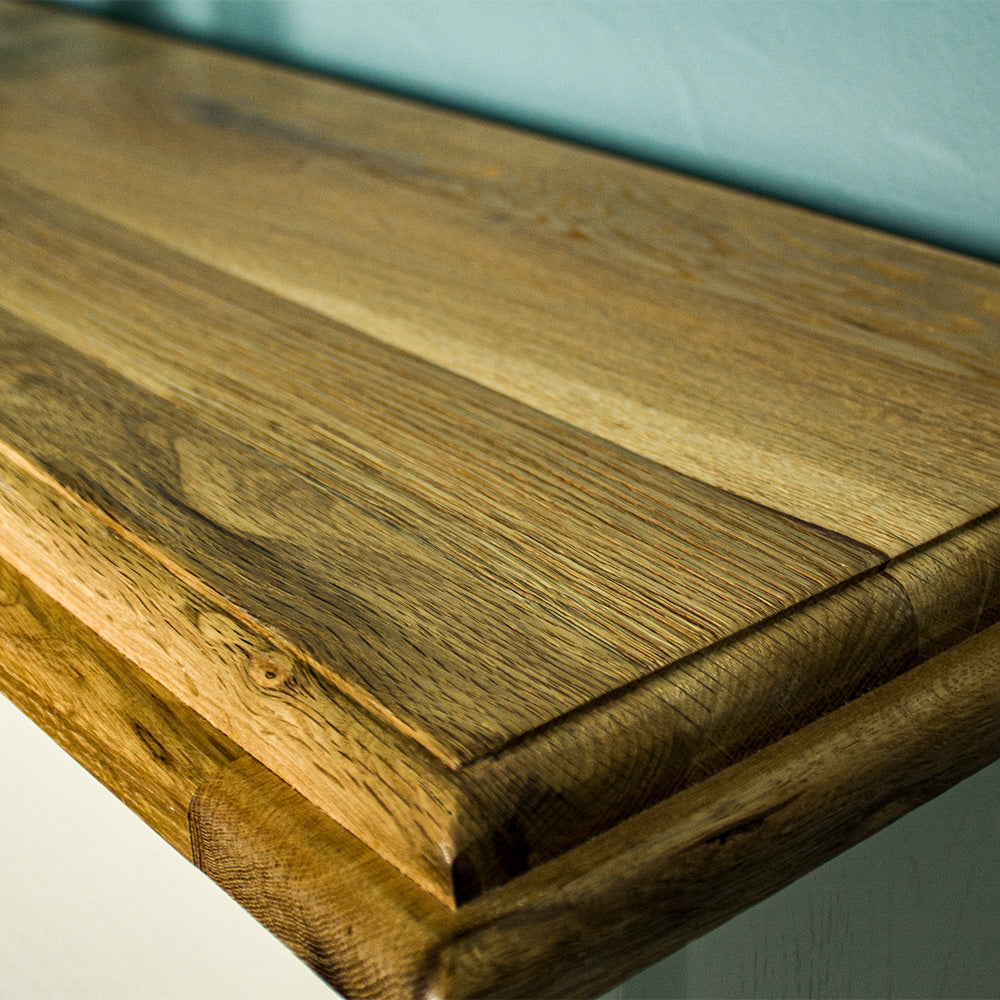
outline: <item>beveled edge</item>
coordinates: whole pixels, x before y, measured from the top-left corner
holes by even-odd
[[[202,868],[334,986],[350,997],[593,996],[678,948],[873,833],[1000,756],[1000,625],[995,625],[799,731],[453,912],[441,907],[248,757],[224,768],[202,785],[192,802],[191,817],[196,857]]]
[[[434,774],[449,797],[444,811],[461,812],[462,820],[444,830],[434,829],[429,836],[424,828],[417,832],[433,848],[443,848],[428,863],[422,858],[425,869],[411,864],[410,871],[434,881],[445,897],[451,893],[459,902],[474,895],[519,873],[519,857],[524,853],[516,835],[508,837],[505,825],[511,816],[502,808],[494,809],[480,792],[482,788],[497,787],[509,780],[512,761],[525,762],[534,755],[549,766],[567,755],[561,739],[585,715],[590,719],[603,714],[611,725],[607,733],[621,732],[613,726],[618,718],[630,711],[642,712],[644,705],[633,695],[641,686],[614,694],[614,699],[603,702],[598,706],[586,705],[580,713],[558,720],[550,727],[509,748],[511,753],[476,762],[461,774],[461,787],[452,786],[450,774]],[[680,787],[683,781],[666,789],[652,780],[629,809],[641,808]],[[719,765],[699,761],[690,779],[699,780]],[[883,580],[899,580],[906,567],[901,564],[898,573],[882,573]],[[556,841],[548,849],[548,855],[557,854],[568,845]],[[733,757],[755,750],[757,746],[741,746]],[[468,877],[454,871],[456,861],[471,873]],[[515,859],[512,863],[495,861],[503,853]],[[939,645],[955,641],[955,635],[949,634]],[[904,651],[902,667],[912,662]],[[603,739],[591,741],[591,746],[603,746]],[[508,769],[508,773],[497,775],[501,764]],[[769,730],[769,737],[780,735],[779,730]],[[884,679],[886,673],[873,677],[873,682]],[[538,774],[546,775],[546,767],[538,767]],[[905,637],[904,647],[912,642],[912,637]],[[405,866],[397,849],[396,860]],[[690,663],[680,665],[686,670]],[[603,789],[613,783],[606,781]]]
[[[367,841],[454,909],[506,883],[632,815],[752,753],[909,666],[929,649],[916,650],[919,635],[937,629],[980,629],[1000,612],[1000,513],[995,513],[880,572],[868,575],[679,665],[678,674],[654,676],[512,747],[510,753],[458,773],[428,768],[411,782],[399,778],[398,807],[387,812],[387,822]],[[68,589],[73,567],[52,562],[59,550],[80,564],[75,572],[93,573],[100,552],[115,546],[128,553],[133,575],[148,564],[165,593],[184,585],[147,560],[125,539],[118,539],[72,496],[53,501],[45,479],[4,455],[0,444],[0,464],[19,485],[2,506],[23,502],[29,505],[0,531],[0,551],[21,548],[19,569],[32,574],[45,565],[37,584],[86,626],[97,627],[100,609],[88,596],[94,588]],[[691,721],[688,732],[670,726],[672,709],[660,686],[689,683],[699,703],[719,676],[738,675],[745,684],[716,684],[722,701]],[[525,841],[521,805],[531,801],[529,793],[554,796],[563,804],[560,827]],[[580,777],[572,768],[593,763],[586,750],[596,746],[646,769],[624,792],[596,768]],[[405,804],[416,795],[441,798],[440,823],[412,833]],[[755,719],[758,742],[732,741],[718,726],[749,709]],[[145,655],[157,646],[155,633],[142,641],[131,635],[118,651],[146,672]],[[122,609],[131,607],[127,580],[111,580],[101,571],[103,592],[119,591]],[[331,816],[356,815],[355,807],[331,794],[321,804]],[[831,680],[834,692],[809,683],[818,668]],[[22,517],[36,551],[13,529]],[[203,638],[191,632],[191,656]],[[387,753],[397,768],[409,758]],[[757,663],[767,668],[748,673],[741,668]],[[39,535],[37,517],[41,511],[46,528]],[[801,670],[804,650],[813,669]],[[25,498],[33,489],[40,494],[30,504]],[[255,754],[255,746],[244,742],[243,751]],[[657,745],[630,745],[637,738]]]
[[[784,734],[912,664],[916,633],[911,607],[899,587],[869,568],[815,597],[591,701],[464,767],[449,767],[316,671],[307,655],[117,518],[100,495],[88,496],[89,486],[64,481],[20,448],[0,440],[0,553],[77,619],[242,747],[447,904],[461,905]],[[41,341],[26,323],[0,309],[0,321],[25,337],[23,357],[42,358]],[[51,406],[52,393],[36,399],[39,415]],[[49,365],[55,371],[64,360],[61,352]],[[115,383],[106,392],[120,399]],[[83,369],[96,382],[95,368]]]
[[[985,630],[743,760],[699,782],[551,861],[453,910],[424,891],[248,755],[232,760],[237,748],[208,763],[198,747],[229,747],[221,734],[34,588],[37,600],[53,606],[61,643],[45,643],[46,654],[24,661],[21,687],[48,688],[60,672],[91,679],[105,673],[126,693],[136,715],[124,712],[122,732],[133,731],[151,705],[163,721],[182,784],[190,793],[191,852],[198,864],[335,987],[350,997],[550,996],[596,994],[701,934],[1000,756],[1000,624]],[[69,715],[36,711],[36,719],[62,745],[181,850],[175,830],[164,828],[162,807],[150,807],[151,784],[163,762],[155,741],[146,741],[147,764],[139,768],[109,768],[101,738],[107,707],[96,700],[83,702]],[[937,564],[951,552],[965,560],[970,542],[965,538],[943,541]],[[980,522],[976,537],[990,554],[999,519]],[[22,584],[4,586],[6,607],[17,604]],[[46,613],[34,616],[46,627],[56,620]]]

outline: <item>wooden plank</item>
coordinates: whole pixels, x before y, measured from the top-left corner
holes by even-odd
[[[203,778],[192,813],[199,862],[328,976],[353,994],[474,995],[596,991],[821,860],[998,753],[996,628],[916,668],[913,664],[995,621],[1000,607],[1000,272],[997,268],[550,139],[64,13],[7,4],[0,11],[0,553],[0,684],[182,847],[177,808]]]
[[[965,639],[1000,619],[1000,513],[994,513],[932,544],[894,561],[887,569],[887,575],[902,586],[913,606],[918,635],[919,656],[924,659]]]
[[[998,507],[1000,298],[995,267],[613,157],[311,76],[68,16],[59,22],[81,52],[73,65],[3,82],[5,142],[0,166],[17,176],[208,262],[679,471],[846,535],[895,557]]]
[[[482,893],[810,721],[990,619],[995,598],[995,539],[987,528],[1000,504],[1000,303],[996,268],[626,161],[415,104],[64,13],[17,6],[0,10],[0,511],[0,554],[98,635],[450,906]]]
[[[10,449],[11,488],[5,543],[54,595],[198,711],[417,879],[449,899],[465,898],[530,866],[886,676],[910,662],[911,612],[892,587],[866,583],[851,600],[833,597],[813,616],[674,671],[673,665],[877,568],[884,556],[684,477],[1,176],[5,210],[1,229],[0,428]],[[239,640],[275,669],[248,670],[207,655],[164,657],[165,640],[191,633],[192,612],[162,568],[192,579],[201,610],[216,604],[229,630],[233,605],[244,613]],[[579,717],[580,708],[640,685],[642,692]],[[614,767],[590,764],[613,741]],[[426,792],[416,809],[407,788],[416,780]],[[807,668],[800,663],[803,643],[814,649]],[[53,517],[52,493],[69,506]],[[28,534],[36,539],[30,562],[23,553]],[[88,537],[88,553],[65,540]],[[139,584],[136,563],[151,564]]]
[[[197,857],[203,868],[348,997],[508,995],[579,995],[598,992],[858,840],[1000,753],[1000,627],[995,627],[733,767],[454,912],[434,899],[249,757],[236,760],[224,737],[6,566],[0,606],[0,683],[49,733],[181,850],[187,851],[177,813],[201,780],[191,811]],[[165,784],[176,792],[162,799]]]
[[[156,561],[134,538],[123,538],[113,520],[68,495],[0,447],[0,557],[33,579],[45,592],[203,718],[281,772],[350,825],[352,829],[412,876],[449,899],[450,869],[446,863],[452,839],[449,817],[460,813],[460,793],[448,771],[421,756],[352,701],[321,682],[308,665],[251,626],[242,610],[207,597],[199,582]]]
[[[191,858],[188,805],[197,787],[219,768],[244,755],[243,751],[203,722],[201,717],[174,698],[166,689],[140,674],[136,668],[6,563],[0,561],[0,691],[180,852]]]
[[[807,727],[452,913],[433,901],[276,778],[250,760],[237,761],[208,780],[191,806],[198,863],[338,989],[356,998],[596,995],[830,858],[1000,756],[1000,626],[994,626]]]
[[[168,250],[0,176],[4,215],[0,238],[3,367],[9,372],[0,426],[10,444],[79,494],[90,497],[177,562],[323,663],[332,680],[382,711],[447,763],[461,765],[590,700],[881,565],[885,556],[710,488]],[[95,418],[81,441],[79,411]]]

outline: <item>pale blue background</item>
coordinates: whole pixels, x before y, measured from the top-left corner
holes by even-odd
[[[1000,3],[990,0],[597,0],[157,0],[146,2],[85,0],[81,4],[320,70],[328,71],[576,138],[1000,261]]]

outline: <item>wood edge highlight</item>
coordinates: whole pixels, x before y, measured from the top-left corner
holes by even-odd
[[[192,858],[187,812],[190,798],[207,776],[243,754],[242,750],[79,622],[13,567],[0,559],[0,692],[180,853]]]
[[[933,656],[983,630],[1000,619],[1000,508],[915,551],[900,556],[889,564],[884,573],[904,589],[913,607],[918,635],[918,655],[922,658]]]
[[[568,811],[574,804],[581,812],[565,824],[577,839],[549,840],[513,878],[640,811],[736,762],[857,696],[1000,621],[1000,510],[993,510],[872,572],[750,630],[586,705],[465,768],[463,774],[481,798],[536,772],[555,780],[564,777],[568,766],[600,745],[602,755],[620,761],[636,754],[633,720],[643,719],[662,741],[640,786],[623,789],[611,774],[592,768],[584,781],[559,786]],[[719,715],[728,721],[737,707],[711,688],[713,680],[740,670],[740,661],[761,664],[766,660],[769,670],[741,671],[738,706],[754,719],[754,738],[728,743],[717,733]],[[697,726],[675,712],[677,698],[669,693],[676,684],[696,687],[699,701],[685,704],[687,710],[708,698],[712,709]],[[838,677],[838,690],[817,688],[812,703],[789,718],[781,708],[790,688],[803,696],[816,677]],[[490,844],[464,840],[468,853],[496,851],[496,833],[522,830],[520,817],[498,817],[489,828],[495,836]],[[601,825],[587,812],[588,804],[621,796],[616,820]],[[816,667],[803,678],[801,654],[803,643],[810,643]],[[507,793],[507,801],[530,798],[531,784]],[[517,857],[517,844],[508,846],[501,835],[499,843]],[[584,740],[587,730],[598,734]]]
[[[192,825],[203,869],[312,965],[321,976],[351,998],[595,995],[662,957],[826,861],[1000,756],[1000,628],[997,624],[789,736],[451,913],[254,762],[242,759],[219,772],[197,792]]]

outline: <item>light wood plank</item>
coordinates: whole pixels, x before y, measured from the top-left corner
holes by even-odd
[[[908,664],[910,612],[890,587],[864,585],[857,600],[831,599],[817,613],[717,657],[674,670],[672,665],[869,573],[885,560],[881,554],[700,484],[22,185],[0,177],[5,210],[1,226],[0,421],[15,475],[5,543],[12,554],[34,536],[34,555],[19,564],[82,618],[218,726],[416,878],[450,899],[471,896],[577,841]],[[201,654],[165,658],[162,634],[202,638],[169,573],[190,577],[202,609],[217,604],[227,632],[233,606],[243,612],[242,639],[259,671]],[[583,728],[575,713],[662,672],[665,679],[615,711],[588,711]],[[610,740],[618,748],[611,767],[592,766]],[[408,804],[408,785],[418,779],[425,790],[418,808]],[[73,514],[52,515],[53,491],[63,503]],[[662,719],[663,730],[641,735],[650,718]],[[799,663],[806,642],[814,649],[807,668]],[[85,555],[66,536],[89,538]],[[135,563],[151,564],[139,585]]]

